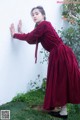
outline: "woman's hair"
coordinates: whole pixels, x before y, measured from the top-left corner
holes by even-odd
[[[33,10],[38,9],[42,14],[43,16],[44,14],[44,20],[46,20],[46,16],[45,11],[42,6],[39,6],[32,8],[31,13],[32,15]]]

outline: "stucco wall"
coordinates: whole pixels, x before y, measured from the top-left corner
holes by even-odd
[[[62,4],[57,4],[57,0],[0,0],[0,105],[4,103],[8,102],[18,93],[25,92],[29,90],[29,81],[33,81],[37,80],[37,75],[41,74],[39,79],[42,80],[43,77],[46,77],[47,68],[47,64],[45,63],[44,65],[40,64],[41,58],[42,57],[39,51],[42,49],[41,45],[39,45],[38,56],[38,61],[36,65],[34,62],[34,57],[35,45],[28,45],[28,43],[20,41],[16,39],[15,40],[11,38],[9,28],[11,23],[13,22],[15,25],[16,31],[17,29],[17,24],[19,19],[22,19],[23,23],[23,30],[25,33],[30,31],[34,28],[34,24],[30,15],[30,12],[32,8],[38,5],[39,5],[43,6],[46,12],[46,14],[47,20],[51,21],[56,30],[60,29],[63,23],[61,18],[60,11],[60,5]]]

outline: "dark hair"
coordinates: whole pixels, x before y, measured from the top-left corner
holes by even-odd
[[[31,13],[32,15],[33,10],[38,9],[39,9],[39,10],[42,14],[43,16],[44,14],[44,20],[46,20],[46,16],[45,11],[42,6],[39,6],[32,8]]]

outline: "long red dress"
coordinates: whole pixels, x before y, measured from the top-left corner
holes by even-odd
[[[19,34],[15,33],[14,36],[14,38],[16,38],[20,40],[24,40],[30,44],[36,44],[35,58],[36,56],[37,58],[37,51],[38,43],[40,42],[45,49],[50,52],[48,65],[47,80],[46,91],[43,108],[47,110],[50,110],[54,108],[55,107],[62,106],[66,104],[67,103],[79,104],[80,102],[80,74],[78,64],[75,56],[73,52],[72,53],[72,49],[67,46],[63,43],[61,39],[58,35],[54,28],[52,26],[50,22],[46,21],[42,21],[34,30],[27,34]]]

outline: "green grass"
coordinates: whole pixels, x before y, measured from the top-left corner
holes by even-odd
[[[29,106],[35,105],[39,105],[43,104],[44,96],[44,92],[40,89],[36,90],[35,91],[33,90],[29,92],[24,94],[22,93],[23,94],[18,94],[18,95],[14,97],[12,101],[15,102],[16,101],[20,102],[18,101],[22,102],[26,102],[28,105]]]
[[[43,91],[39,89],[40,90],[32,91],[31,91],[25,94],[19,94],[15,97],[14,97],[12,101],[1,106],[0,105],[0,110],[10,110],[11,115],[10,113],[10,115],[11,119],[9,120],[60,120],[62,119],[52,117],[46,113],[44,112],[32,109],[31,105],[32,106],[37,105],[42,105],[43,103],[44,97],[44,93]],[[69,104],[68,106],[69,116],[68,120],[80,120],[80,112],[75,112],[74,108],[73,106]]]

